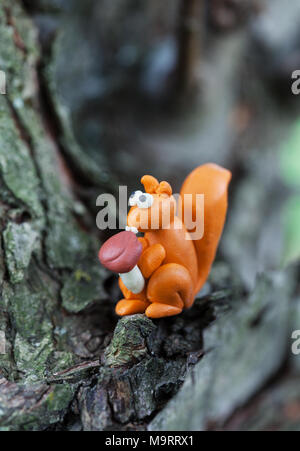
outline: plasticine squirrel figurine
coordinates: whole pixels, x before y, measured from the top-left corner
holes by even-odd
[[[183,201],[181,217],[176,216],[176,205],[171,186],[165,181],[159,183],[153,176],[145,175],[141,180],[146,192],[135,191],[129,200],[130,210],[128,214],[126,231],[117,234],[105,242],[99,252],[100,262],[109,269],[120,274],[119,285],[124,297],[116,306],[116,313],[121,316],[139,313],[145,313],[147,317],[154,318],[177,315],[185,308],[191,307],[198,292],[207,280],[222,232],[227,212],[227,194],[231,173],[222,167],[209,163],[195,169],[187,178],[183,184],[180,194]],[[191,238],[193,230],[179,218],[189,217],[196,218],[196,194],[204,194],[204,235],[197,239]],[[144,237],[136,237],[135,232],[144,232]],[[156,227],[152,228],[155,221]],[[193,196],[183,196],[188,194]]]

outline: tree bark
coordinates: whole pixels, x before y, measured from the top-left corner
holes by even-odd
[[[292,331],[300,327],[299,293],[295,290],[296,269],[266,273],[259,278],[251,295],[228,263],[215,263],[208,287],[209,294],[196,300],[192,309],[177,317],[153,321],[140,314],[118,320],[112,311],[119,295],[116,283],[98,263],[97,254],[102,238],[95,226],[95,198],[103,191],[113,191],[113,175],[95,161],[78,143],[68,113],[60,102],[54,81],[51,52],[45,56],[39,46],[37,30],[20,1],[2,0],[0,6],[0,69],[7,74],[7,95],[0,95],[0,332],[0,430],[167,430],[272,428],[275,421],[281,428],[299,429],[299,360],[290,351]],[[240,193],[241,200],[233,210],[231,231],[225,238],[228,256],[245,246],[244,224],[256,215],[269,227],[264,210],[275,190],[264,190],[261,206],[257,202],[253,214],[253,202],[261,174],[251,173]],[[246,237],[249,253],[245,252],[234,261],[244,268],[245,280],[255,278],[247,273],[257,265],[256,243],[260,225],[259,220],[250,235]],[[181,55],[184,65],[193,53],[189,35],[184,34],[185,44]],[[181,79],[182,85],[188,85],[193,72],[189,70]],[[39,3],[48,7],[47,0],[23,3],[32,6]],[[50,2],[55,12],[61,2]],[[276,415],[263,415],[276,410]],[[273,244],[279,241],[276,232]]]
[[[46,67],[40,64],[41,56],[36,29],[20,3],[4,0],[0,6],[0,53],[1,69],[7,73],[7,95],[0,95],[0,115],[1,248],[0,261],[1,288],[0,307],[0,430],[82,429],[99,430],[111,428],[142,428],[147,419],[165,403],[181,384],[187,367],[187,354],[200,349],[201,333],[196,323],[188,340],[180,336],[186,334],[184,321],[163,323],[158,327],[151,321],[139,315],[121,320],[108,347],[116,321],[111,297],[102,284],[108,275],[100,266],[96,257],[100,242],[91,211],[83,204],[81,193],[88,187],[94,200],[105,185],[101,170],[97,168],[77,143],[67,116],[62,114],[52,83],[50,66]],[[167,337],[167,328],[175,331]]]

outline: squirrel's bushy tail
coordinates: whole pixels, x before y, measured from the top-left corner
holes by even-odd
[[[183,200],[183,205],[182,218],[185,223],[184,218],[192,218],[195,222],[201,212],[196,214],[196,194],[204,194],[204,226],[203,235],[200,239],[196,237],[193,241],[196,250],[198,263],[198,281],[195,290],[195,294],[200,290],[206,281],[213,263],[219,242],[225,222],[228,202],[228,186],[231,179],[231,172],[215,164],[210,163],[200,166],[190,173],[184,182],[180,193]],[[184,223],[192,237],[195,227],[191,230],[191,225]],[[192,196],[187,196],[184,199],[184,194],[192,194]]]

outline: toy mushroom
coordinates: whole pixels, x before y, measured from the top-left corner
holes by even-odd
[[[142,245],[133,231],[123,231],[113,236],[104,243],[99,252],[99,259],[102,265],[111,271],[119,274],[124,284],[132,293],[137,294],[143,291],[145,283],[144,277],[137,265],[143,249]]]

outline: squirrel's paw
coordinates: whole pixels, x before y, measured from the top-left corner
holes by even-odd
[[[117,315],[122,316],[140,313],[144,313],[146,309],[149,305],[149,302],[147,302],[140,300],[135,299],[133,300],[127,299],[123,299],[118,302],[116,306],[115,311]]]
[[[149,305],[150,306],[146,309],[145,313],[147,317],[152,318],[159,318],[169,316],[173,316],[181,313],[182,312],[182,308],[177,307],[166,304],[154,302]]]

